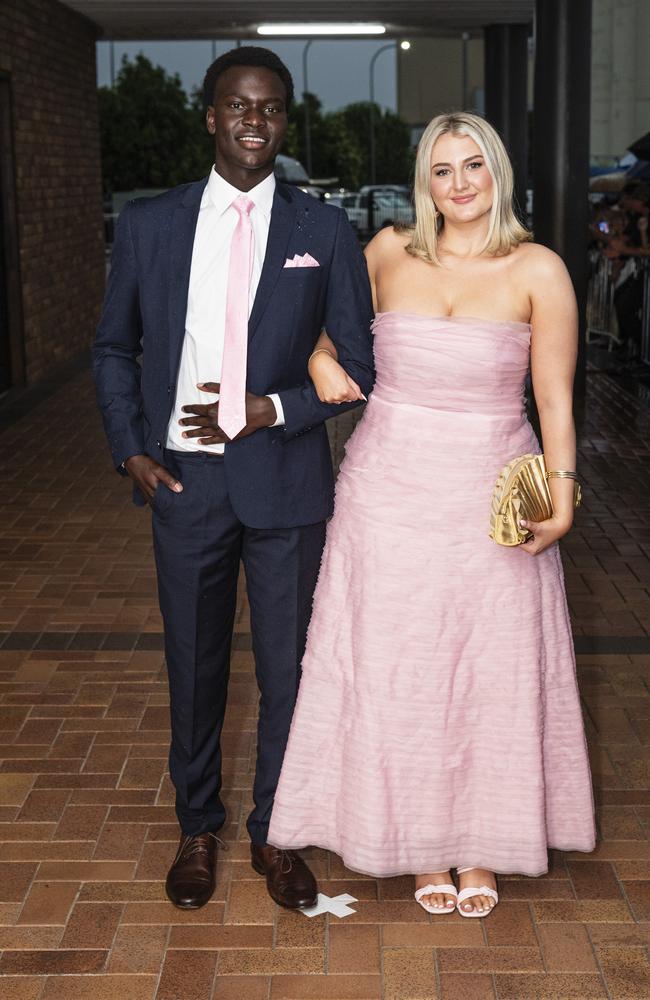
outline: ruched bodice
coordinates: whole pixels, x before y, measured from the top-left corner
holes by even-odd
[[[531,329],[527,323],[489,321],[462,317],[435,317],[397,312],[379,313],[374,321],[376,382],[360,427],[348,443],[337,491],[343,489],[348,478],[380,464],[384,475],[398,477],[411,492],[441,490],[441,496],[430,507],[426,522],[432,527],[452,514],[469,476],[476,487],[464,502],[464,511],[479,538],[484,534],[491,490],[500,469],[514,456],[539,449],[526,415],[524,391],[529,364]],[[394,519],[397,513],[392,504],[402,502],[392,490],[387,493],[379,517]],[[381,451],[376,450],[374,442],[381,442]]]
[[[524,386],[529,364],[530,328],[527,324],[385,312],[374,323],[377,381],[363,416],[346,447],[316,593],[297,705],[269,832],[269,842],[288,849],[316,845],[339,853],[349,867],[375,875],[439,872],[459,865],[536,875],[547,870],[547,847],[588,851],[594,847],[593,803],[558,545],[533,558],[520,548],[500,548],[488,536],[491,493],[501,467],[517,455],[540,449],[524,410]]]
[[[396,404],[418,405],[427,408],[499,416],[508,415],[519,417],[523,414],[524,385],[529,363],[531,327],[527,324],[474,319],[465,317],[437,317],[397,312],[384,312],[377,315],[373,327],[375,338],[374,344],[377,378],[374,393],[380,399]]]

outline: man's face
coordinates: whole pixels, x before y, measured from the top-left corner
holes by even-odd
[[[219,173],[237,186],[253,185],[272,172],[274,161],[283,141],[287,128],[286,94],[284,84],[278,75],[267,68],[251,66],[234,66],[222,73],[217,81],[213,105],[208,108],[206,119],[208,131],[215,136],[216,162]]]

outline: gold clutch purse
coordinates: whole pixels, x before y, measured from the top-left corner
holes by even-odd
[[[496,543],[506,546],[516,546],[525,542],[531,535],[530,530],[520,527],[520,519],[536,522],[544,521],[553,515],[553,508],[547,480],[547,472],[543,455],[526,454],[513,460],[502,469],[493,491],[490,524],[490,536]],[[581,492],[579,484],[574,482],[574,506],[579,507],[581,500]]]

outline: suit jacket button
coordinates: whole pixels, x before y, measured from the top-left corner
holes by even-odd
[[[156,442],[157,446],[157,447],[161,448],[162,446],[161,447],[161,442],[159,441]]]

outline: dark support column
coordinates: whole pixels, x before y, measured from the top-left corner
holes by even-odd
[[[572,278],[577,296],[580,319],[580,341],[576,389],[578,398],[585,396],[585,317],[588,273],[587,240],[589,210],[588,205],[591,50],[591,0],[537,0],[533,136],[534,220],[535,240],[553,249],[564,259]]]
[[[497,129],[505,143],[512,161],[515,179],[515,197],[522,219],[525,213],[527,178],[527,105],[528,48],[529,25],[524,24],[500,24],[487,26],[484,30],[485,52],[485,107],[487,120]]]
[[[17,219],[17,204],[15,186],[14,129],[12,116],[11,83],[9,76],[0,70],[0,393],[25,382],[25,360],[22,304],[23,300],[20,270],[20,243]]]

